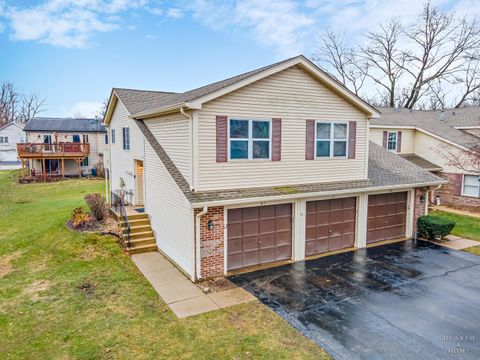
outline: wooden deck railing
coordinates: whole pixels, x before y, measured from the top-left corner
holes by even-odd
[[[87,157],[90,153],[90,143],[82,143],[64,142],[62,143],[49,144],[43,143],[21,143],[17,144],[17,151],[19,158],[40,158],[44,157],[48,158],[55,157],[59,158],[66,157]]]

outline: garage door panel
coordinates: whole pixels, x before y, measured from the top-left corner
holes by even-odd
[[[310,212],[307,216],[306,233],[307,234],[305,251],[307,255],[312,255],[329,251],[337,250],[346,247],[350,247],[351,240],[352,238],[354,243],[355,233],[356,202],[356,197],[350,198],[336,199],[307,202],[307,208]],[[312,211],[316,208],[316,217],[312,216]],[[315,226],[315,233],[314,233],[311,226]]]
[[[369,243],[400,238],[405,236],[407,208],[407,192],[401,192],[397,193],[393,193],[374,195],[370,195],[368,199],[369,203],[368,210],[367,233],[367,243]]]
[[[315,240],[316,235],[316,231],[315,227],[307,227],[306,232],[306,240]]]
[[[290,259],[292,250],[292,204],[268,205],[267,206],[232,209],[228,209],[227,240],[227,269],[230,270],[281,260]],[[312,231],[314,236],[315,230],[313,227]]]

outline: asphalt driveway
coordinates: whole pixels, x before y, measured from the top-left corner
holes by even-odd
[[[230,277],[233,282],[249,291],[298,330],[314,341],[337,359],[480,359],[480,256],[444,248],[422,241],[408,241],[350,252]]]

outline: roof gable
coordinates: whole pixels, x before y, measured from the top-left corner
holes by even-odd
[[[14,121],[12,122],[10,122],[1,127],[0,126],[0,130],[3,130],[11,126],[16,126],[21,130],[23,130],[24,126],[20,125]]]
[[[201,109],[203,104],[247,85],[293,66],[300,66],[327,87],[351,103],[372,118],[376,118],[380,115],[377,110],[351,92],[345,87],[303,56],[298,56],[220,81],[195,89],[181,93],[175,93],[121,89],[113,89],[104,123],[109,124],[113,111],[110,107],[114,107],[118,98],[122,100],[134,119],[143,119],[160,115],[180,108]],[[131,106],[126,104],[131,102]]]

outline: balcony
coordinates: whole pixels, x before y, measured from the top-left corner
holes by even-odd
[[[62,143],[49,144],[43,143],[21,143],[17,144],[17,151],[19,159],[60,159],[64,158],[77,159],[82,159],[86,157],[90,154],[90,144],[86,143],[79,143],[66,142]]]

